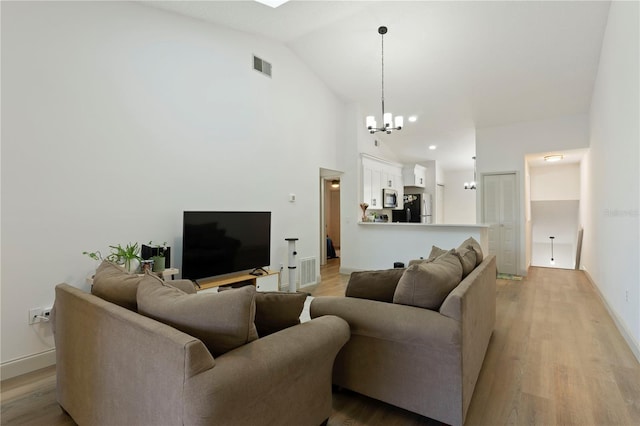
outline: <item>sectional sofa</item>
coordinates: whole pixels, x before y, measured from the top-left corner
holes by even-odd
[[[52,318],[57,356],[57,399],[62,408],[80,425],[257,425],[261,424],[318,426],[328,419],[332,409],[331,372],[336,354],[350,337],[347,322],[334,316],[319,318],[299,325],[299,317],[306,294],[294,301],[297,306],[292,322],[274,330],[274,321],[264,327],[255,324],[256,301],[260,296],[263,306],[273,305],[280,295],[257,295],[254,286],[212,294],[197,294],[189,281],[164,282],[150,275],[137,276],[105,263],[97,270],[91,294],[66,284],[58,284]]]
[[[333,373],[334,384],[445,423],[458,426],[463,425],[495,323],[496,307],[496,265],[494,256],[483,257],[480,247],[475,241],[467,240],[458,248],[450,251],[433,248],[429,259],[412,261],[407,269],[356,272],[352,274],[346,290],[346,297],[317,297],[311,302],[310,313],[312,318],[334,315],[347,320],[352,336],[336,357]]]

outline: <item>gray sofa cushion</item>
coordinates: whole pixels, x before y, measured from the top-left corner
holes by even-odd
[[[458,258],[462,266],[463,272],[462,278],[464,279],[476,266],[476,260],[477,256],[475,251],[470,246],[467,248],[459,248],[453,251]]]
[[[448,251],[437,246],[433,245],[429,256],[429,259],[434,259],[442,255],[447,253]]]
[[[472,248],[476,253],[476,266],[478,266],[483,260],[483,254],[482,249],[480,245],[473,237],[469,237],[469,238],[459,245],[458,249],[468,248]]]
[[[392,302],[396,288],[398,282],[402,276],[405,270],[404,268],[393,268],[395,269],[368,271],[362,271],[352,272],[348,283],[345,296],[349,297],[360,298],[385,302]]]
[[[94,276],[91,293],[103,299],[133,311],[137,311],[137,289],[139,284],[145,277],[130,273],[126,271],[120,266],[105,260],[99,265]],[[147,277],[153,281],[154,277]]]
[[[256,302],[255,323],[259,337],[263,337],[295,325],[300,324],[300,318],[307,296],[304,292],[289,293],[285,292],[256,292]]]
[[[433,261],[410,266],[401,277],[396,288],[393,299],[393,303],[413,306],[437,310],[447,296],[460,282],[462,278],[462,266],[457,256],[451,250]]]
[[[255,287],[249,286],[219,293],[193,294],[188,294],[164,282],[155,282],[144,280],[138,285],[137,300],[139,313],[171,326],[201,340],[213,356],[218,356],[258,338],[254,322],[255,312]]]

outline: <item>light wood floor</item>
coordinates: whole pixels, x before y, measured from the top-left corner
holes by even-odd
[[[582,272],[569,270],[531,268],[528,277],[522,281],[498,280],[497,297],[497,322],[474,394],[465,425],[640,425],[640,366],[621,336],[596,293]],[[4,381],[1,385],[1,425],[68,425],[74,422],[61,411],[55,401],[55,368],[51,367],[27,375]],[[334,393],[334,408],[328,426],[437,425],[441,423],[347,391]],[[339,259],[332,259],[322,270],[322,282],[310,290],[312,295],[343,295],[348,277],[339,275]]]

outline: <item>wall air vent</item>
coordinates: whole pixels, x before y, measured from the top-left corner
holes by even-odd
[[[272,64],[254,55],[253,58],[253,66],[254,70],[258,71],[270,77],[272,76]]]

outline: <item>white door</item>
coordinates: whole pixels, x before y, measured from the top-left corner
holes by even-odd
[[[489,254],[496,255],[496,263],[498,272],[512,274],[517,274],[517,240],[518,218],[516,182],[516,174],[489,175],[483,176],[483,223],[489,225]]]

